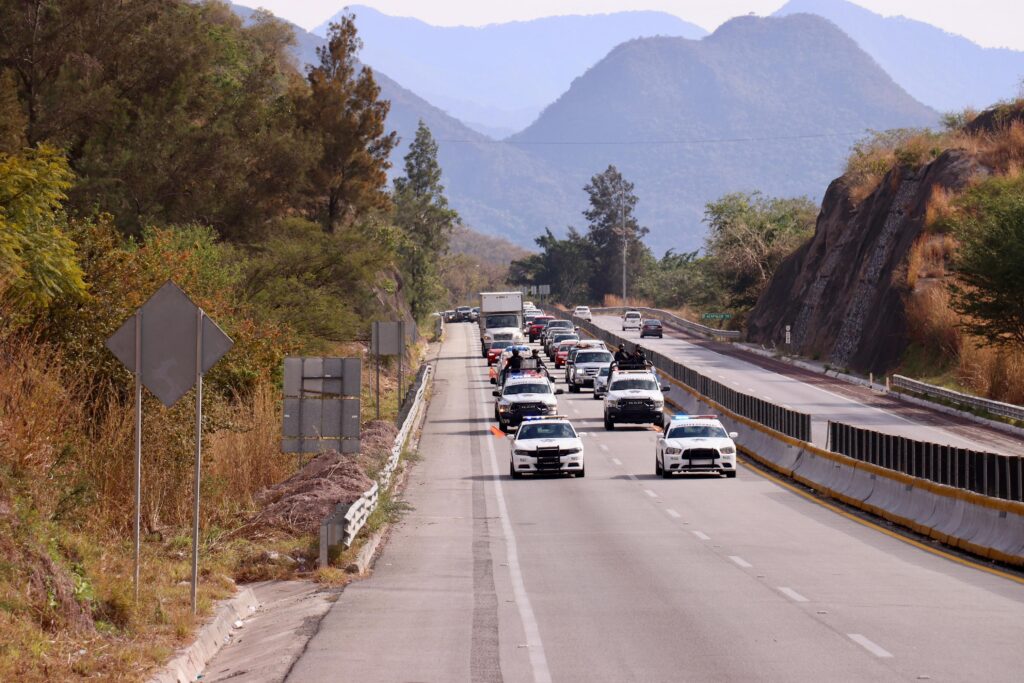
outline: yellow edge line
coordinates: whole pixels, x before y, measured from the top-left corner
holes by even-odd
[[[770,473],[765,471],[758,467],[746,467],[746,471],[752,471],[764,478],[814,503],[850,520],[917,548],[967,567],[975,569],[1024,585],[1024,578],[1013,574],[972,561],[933,547],[883,527],[844,510],[813,495],[806,492]]]

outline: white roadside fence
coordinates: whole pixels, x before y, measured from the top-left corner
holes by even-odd
[[[379,473],[376,482],[351,505],[339,504],[332,513],[322,521],[320,529],[319,567],[328,567],[330,547],[342,542],[345,548],[350,547],[378,504],[380,491],[389,487],[403,452],[425,406],[425,395],[433,373],[433,366],[426,365],[417,389],[410,409],[396,437],[387,461]]]

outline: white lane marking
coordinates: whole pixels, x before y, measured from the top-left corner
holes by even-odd
[[[631,473],[627,473],[627,477],[632,480],[637,481],[638,481],[638,479],[635,475]]]
[[[653,498],[657,498],[658,494],[648,489],[644,489],[644,493],[650,497]]]
[[[607,451],[609,451],[610,450],[608,446],[605,444],[600,444],[599,446],[602,450]]]
[[[493,482],[498,511],[505,539],[506,551],[509,572],[516,605],[524,628],[535,683],[551,683],[551,676],[536,620],[525,586],[517,552],[517,545],[504,497],[493,439],[485,437],[490,459],[491,470],[495,473]]]
[[[751,568],[752,565],[742,558],[738,556],[729,556],[729,559],[739,566],[743,568]]]
[[[791,599],[796,602],[808,602],[808,599],[792,589],[787,587],[778,587],[779,591]]]
[[[860,634],[847,634],[849,638],[879,658],[893,658],[892,654],[866,637]]]
[[[705,541],[707,541],[711,539],[708,535],[701,531],[693,531],[692,533],[699,539]]]
[[[674,518],[681,518],[681,515],[676,511],[672,509],[666,509],[666,513],[670,516]]]
[[[617,458],[612,458],[612,462],[616,465],[620,466],[623,464],[622,461]]]

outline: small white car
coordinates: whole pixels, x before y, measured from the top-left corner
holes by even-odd
[[[569,419],[563,416],[554,415],[542,417],[526,417],[515,434],[508,435],[510,442],[510,474],[512,478],[520,478],[526,473],[534,474],[547,472],[571,474],[581,478],[585,476],[584,446],[581,439]]]
[[[545,377],[531,371],[511,374],[507,377],[501,389],[491,392],[495,399],[495,418],[500,429],[507,432],[511,428],[519,425],[525,417],[552,415],[557,413],[557,395],[564,393],[562,389],[553,389],[552,383]]]
[[[636,311],[626,311],[623,316],[622,321],[622,330],[635,329],[639,331],[641,329],[642,321],[641,313]]]
[[[610,376],[608,387],[604,397],[604,426],[606,430],[614,430],[616,423],[642,424],[647,423],[661,425],[664,420],[664,398],[663,393],[669,391],[669,386],[660,386],[657,374],[648,370],[621,370],[615,369]]]
[[[592,396],[594,400],[600,400],[607,392],[608,382],[610,374],[610,366],[605,366],[599,369],[593,380],[594,391]]]
[[[573,315],[589,322],[593,321],[592,320],[592,314],[590,308],[587,306],[578,306],[573,310]]]
[[[716,416],[711,415],[679,416],[672,419],[657,442],[655,457],[655,473],[668,479],[677,472],[717,473],[733,479],[737,475],[735,439],[738,433],[728,433]]]

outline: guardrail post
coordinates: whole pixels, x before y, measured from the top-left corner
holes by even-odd
[[[329,531],[327,521],[322,521],[320,527],[319,549],[318,566],[325,569],[328,565],[329,557],[329,541],[328,537]]]

